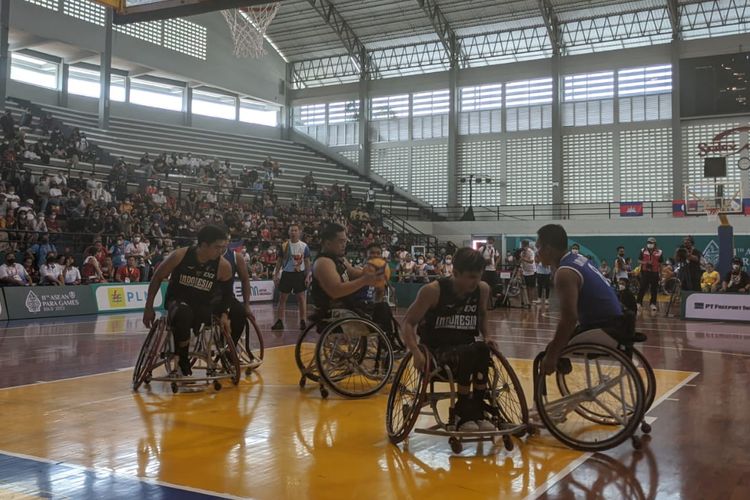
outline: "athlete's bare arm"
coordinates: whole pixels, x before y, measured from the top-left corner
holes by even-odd
[[[143,322],[146,327],[151,328],[155,318],[155,313],[153,307],[154,300],[158,292],[162,282],[169,277],[172,272],[180,263],[183,259],[189,247],[184,247],[176,250],[169,254],[157,269],[154,274],[148,288],[146,304],[143,315]]]
[[[562,268],[557,271],[555,277],[555,292],[560,302],[560,317],[554,338],[547,347],[545,356],[541,364],[542,373],[548,375],[556,371],[557,363],[561,353],[570,340],[578,323],[578,317],[577,313],[579,293],[581,283],[579,275],[570,269]]]
[[[332,299],[339,299],[345,297],[354,293],[366,286],[374,285],[378,279],[377,274],[373,271],[363,271],[358,278],[347,282],[342,282],[335,265],[334,261],[328,258],[319,258],[314,265],[313,273],[314,277],[319,283],[326,295]]]
[[[489,331],[487,310],[490,294],[490,286],[485,282],[480,282],[479,286],[480,290],[480,300],[478,309],[479,317],[479,330],[482,337],[486,339]]]
[[[402,339],[414,358],[414,364],[419,370],[424,369],[426,360],[418,347],[417,328],[420,322],[430,310],[438,306],[440,295],[440,287],[439,282],[435,281],[420,288],[415,300],[407,311],[403,323],[402,334]]]

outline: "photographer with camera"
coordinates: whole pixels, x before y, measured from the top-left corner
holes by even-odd
[[[494,292],[497,282],[497,269],[496,265],[498,258],[498,253],[494,246],[495,241],[493,236],[487,238],[486,243],[480,246],[478,250],[485,262],[485,267],[482,276],[482,280],[489,285],[489,290]],[[495,309],[491,299],[493,293],[490,293],[490,303],[487,305],[489,310]]]

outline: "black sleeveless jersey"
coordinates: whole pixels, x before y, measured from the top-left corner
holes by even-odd
[[[433,309],[429,310],[420,324],[418,330],[422,343],[431,348],[472,343],[479,332],[479,318],[480,286],[468,295],[459,298],[454,289],[452,279],[448,277],[438,280],[440,295],[437,306]]]
[[[356,303],[357,292],[349,296],[334,300],[327,295],[313,273],[313,276],[310,289],[310,296],[311,304],[316,308],[316,316],[322,315],[325,316],[331,309],[340,308],[353,309]],[[333,254],[324,253],[320,253],[316,259],[316,261],[322,258],[330,258],[335,264],[337,273],[340,277],[342,283],[350,281],[343,259]]]
[[[217,281],[219,263],[221,258],[203,263],[198,262],[197,249],[193,246],[188,249],[181,261],[171,274],[165,298],[165,303],[175,300],[181,301],[196,307],[210,304],[213,297],[213,291]]]

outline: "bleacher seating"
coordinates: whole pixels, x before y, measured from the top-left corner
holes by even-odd
[[[276,193],[282,203],[289,203],[300,190],[303,177],[312,170],[319,187],[349,183],[354,199],[363,199],[370,182],[338,164],[301,145],[288,141],[234,135],[180,126],[141,122],[136,120],[112,117],[108,131],[98,129],[98,117],[94,114],[46,104],[34,106],[52,114],[69,126],[78,128],[87,135],[88,139],[99,146],[113,158],[124,157],[126,162],[137,165],[143,153],[148,152],[153,159],[163,152],[189,153],[211,159],[218,158],[222,161],[228,160],[232,165],[232,177],[236,176],[246,165],[260,170],[262,162],[269,156],[281,163],[282,175],[274,179]],[[199,183],[198,179],[178,174],[170,174],[168,180],[161,179],[162,187],[170,186],[174,191],[178,183],[183,183],[183,190]],[[398,196],[393,196],[392,207],[394,213],[403,212],[407,207],[416,205]],[[111,167],[111,160],[97,165],[96,177],[104,181]],[[22,111],[20,105],[10,99],[6,105],[18,119]],[[389,197],[378,189],[378,204],[391,206]],[[65,161],[52,159],[51,167],[65,167]],[[41,137],[30,132],[27,136],[27,142],[34,142]],[[81,162],[80,169],[90,172],[90,165]]]

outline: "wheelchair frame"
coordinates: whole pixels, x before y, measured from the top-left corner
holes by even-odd
[[[326,319],[309,325],[299,337],[295,346],[295,360],[301,375],[299,383],[300,388],[304,388],[308,379],[318,384],[322,399],[328,398],[329,389],[344,397],[351,398],[367,397],[376,393],[390,380],[394,363],[393,347],[387,335],[371,320],[352,313],[352,316]],[[365,344],[355,345],[355,349],[344,352],[338,349],[339,344],[333,336],[340,335],[351,337],[348,333],[336,331],[350,322],[357,322],[368,328],[368,333],[359,337],[365,339]],[[375,385],[361,391],[353,391],[342,386],[340,382],[357,373],[369,379],[377,381]],[[375,372],[369,372],[362,368],[362,362],[368,358],[369,344],[368,339],[374,332],[377,336],[377,351],[373,360]],[[308,359],[303,359],[303,344],[309,344],[304,341],[314,335],[313,328],[318,335],[313,356]],[[331,337],[334,341],[332,348],[329,344]],[[340,368],[346,368],[340,373],[336,373]],[[385,364],[385,372],[379,373]],[[339,355],[339,359],[334,360],[335,355]]]
[[[396,375],[389,394],[386,418],[386,425],[390,441],[395,445],[407,438],[410,433],[448,437],[452,451],[457,454],[462,452],[464,443],[469,442],[502,441],[506,450],[511,451],[514,447],[512,436],[524,436],[528,426],[528,409],[524,393],[516,374],[506,359],[494,346],[490,346],[492,360],[488,374],[488,389],[493,396],[486,411],[496,428],[494,431],[457,431],[455,423],[454,409],[457,399],[456,383],[450,366],[438,366],[433,356],[425,346],[419,345],[427,362],[424,372],[414,369],[419,375],[418,387],[413,392],[415,398],[410,409],[402,406],[404,421],[400,428],[394,428],[394,411],[400,411],[395,406],[399,391],[407,392],[411,389],[403,390],[402,379],[406,370],[411,366],[412,356],[409,352],[402,362]],[[511,416],[499,401],[502,391],[514,392],[519,408],[520,415]],[[436,422],[429,427],[414,428],[417,420],[421,415],[432,415]],[[450,401],[447,422],[441,416],[438,404],[446,399]],[[447,383],[450,391],[436,391],[435,383]],[[503,377],[501,370],[505,372],[508,380]],[[422,410],[427,406],[427,411]]]
[[[246,375],[249,375],[263,363],[264,355],[264,341],[260,329],[257,324],[256,319],[252,316],[248,316],[243,334],[237,343],[236,349],[240,362],[240,368],[244,368]],[[251,345],[251,336],[258,340],[258,347],[254,350]]]
[[[219,391],[222,387],[221,380],[230,379],[235,386],[239,383],[240,373],[240,360],[229,332],[221,325],[213,319],[210,325],[203,325],[197,333],[191,336],[191,343],[189,354],[192,369],[206,372],[204,376],[180,376],[173,360],[176,356],[172,330],[168,325],[166,316],[161,316],[152,326],[141,349],[133,376],[133,390],[137,391],[142,384],[150,385],[152,381],[168,382],[173,393],[177,393],[180,386],[194,385],[200,383],[213,384],[215,390]],[[154,377],[152,372],[163,365],[167,375]]]

